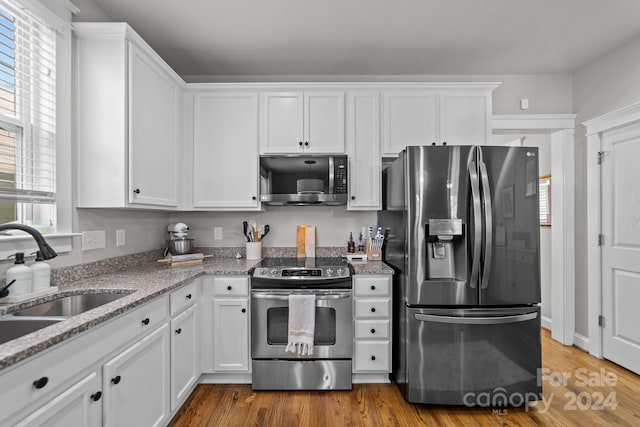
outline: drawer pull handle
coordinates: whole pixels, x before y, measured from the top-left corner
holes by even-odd
[[[102,395],[101,391],[98,391],[90,396],[91,399],[95,402],[99,401]]]
[[[373,291],[376,289],[375,285],[371,285],[370,289]]]
[[[376,330],[372,328],[371,330],[371,334],[375,334],[376,332]]]
[[[33,384],[34,388],[39,389],[40,389],[44,388],[47,384],[49,379],[47,378],[49,377],[44,376],[34,381]]]
[[[230,286],[227,286],[227,290],[230,291],[232,290],[232,286],[228,285]]]
[[[115,385],[119,384],[121,380],[121,376],[119,375],[111,379],[111,382]]]
[[[175,330],[176,335],[177,334],[181,334],[182,330],[183,329],[179,328]]]
[[[371,307],[371,311],[372,313],[376,311],[375,307]]]
[[[246,313],[246,308],[242,308],[241,312],[244,313]]]
[[[371,358],[372,361],[375,361],[376,359],[375,355],[372,355]]]
[[[187,294],[186,297],[186,299],[190,300],[192,298],[192,294]]]
[[[141,322],[143,325],[148,325],[150,323],[150,319],[148,318],[143,319]]]

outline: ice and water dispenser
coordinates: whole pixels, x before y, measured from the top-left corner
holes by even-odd
[[[462,279],[466,274],[466,255],[462,219],[429,219],[427,226],[427,280],[440,279]]]

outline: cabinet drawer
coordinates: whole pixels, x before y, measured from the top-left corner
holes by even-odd
[[[248,296],[248,278],[243,276],[241,277],[215,277],[213,280],[214,292],[214,296]]]
[[[362,318],[389,318],[390,314],[390,300],[388,299],[366,299],[356,300],[355,305],[355,317],[359,319]]]
[[[356,277],[354,279],[354,294],[357,296],[390,296],[390,282],[389,277]]]
[[[170,312],[171,316],[174,316],[181,311],[186,308],[195,304],[198,294],[198,280],[172,292],[170,296]]]
[[[390,320],[357,320],[355,323],[355,338],[358,339],[366,338],[367,339],[389,339],[390,333]]]
[[[390,342],[388,341],[380,342],[362,341],[355,343],[354,363],[356,372],[370,371],[381,372],[390,372]]]

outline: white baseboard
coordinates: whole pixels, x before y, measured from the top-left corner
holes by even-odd
[[[541,315],[541,324],[542,328],[544,328],[550,331],[552,330],[552,322],[551,318],[547,317],[548,316]]]
[[[579,348],[587,352],[589,352],[589,341],[588,337],[586,337],[578,333],[574,333],[574,345]]]

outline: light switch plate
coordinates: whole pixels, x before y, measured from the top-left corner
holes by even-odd
[[[123,229],[120,229],[116,230],[116,246],[124,246],[126,241],[126,237],[125,230]]]
[[[82,250],[91,250],[98,249],[106,247],[106,234],[104,230],[99,230],[97,231],[86,231],[82,232]]]
[[[222,231],[222,227],[214,227],[214,240],[220,240],[223,238]]]

